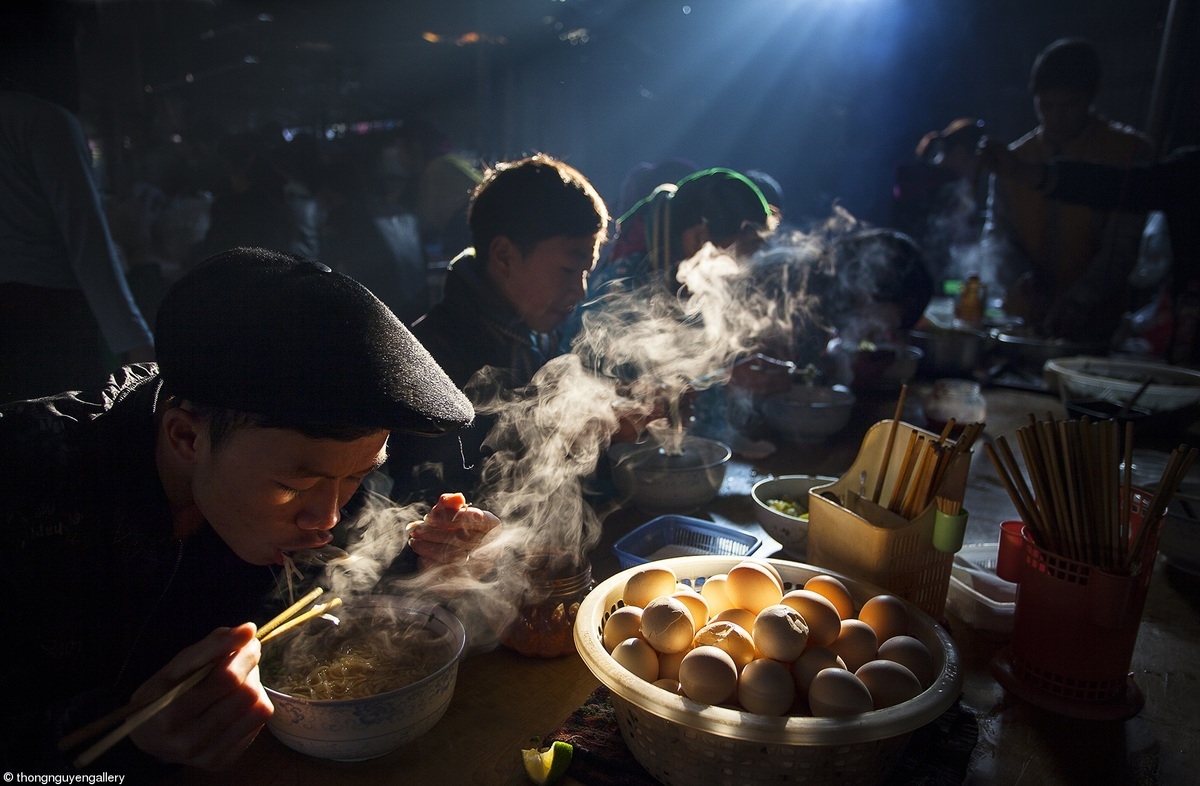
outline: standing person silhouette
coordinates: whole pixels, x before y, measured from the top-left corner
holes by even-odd
[[[120,362],[153,360],[152,335],[132,295],[93,180],[90,148],[78,116],[79,88],[75,49],[75,18],[67,3],[14,0],[0,12],[0,402],[48,394],[100,382]]]

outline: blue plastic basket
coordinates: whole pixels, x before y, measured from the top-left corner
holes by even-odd
[[[625,535],[614,544],[613,551],[624,569],[651,561],[671,557],[701,555],[751,556],[764,546],[764,539],[750,532],[700,519],[677,515],[664,515],[653,519]]]

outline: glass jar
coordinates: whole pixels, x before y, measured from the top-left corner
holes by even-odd
[[[956,321],[963,326],[972,327],[982,327],[984,320],[987,295],[986,287],[981,281],[979,275],[971,274],[964,285],[955,304],[954,313]]]
[[[580,603],[594,586],[590,562],[585,558],[542,555],[528,562],[529,587],[516,618],[506,629],[500,641],[503,645],[523,655],[544,658],[552,658],[575,652],[573,630]]]
[[[924,411],[929,429],[940,433],[952,418],[955,422],[955,427],[951,430],[950,437],[958,437],[967,424],[986,421],[987,405],[979,383],[960,379],[942,379],[935,382],[924,402]]]

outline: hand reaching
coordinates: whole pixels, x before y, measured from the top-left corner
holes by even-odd
[[[469,506],[461,493],[442,495],[423,520],[408,524],[409,545],[418,556],[418,567],[423,570],[433,567],[466,563],[471,554],[500,523],[499,519],[490,512]]]

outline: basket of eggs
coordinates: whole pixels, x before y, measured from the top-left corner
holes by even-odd
[[[620,731],[634,757],[654,778],[670,786],[689,784],[836,783],[870,784],[883,782],[899,763],[911,734],[949,709],[961,693],[962,679],[958,655],[949,634],[917,607],[878,588],[807,564],[770,559],[693,556],[659,560],[621,571],[595,587],[580,605],[574,632],[578,653],[598,680],[609,688]]]

